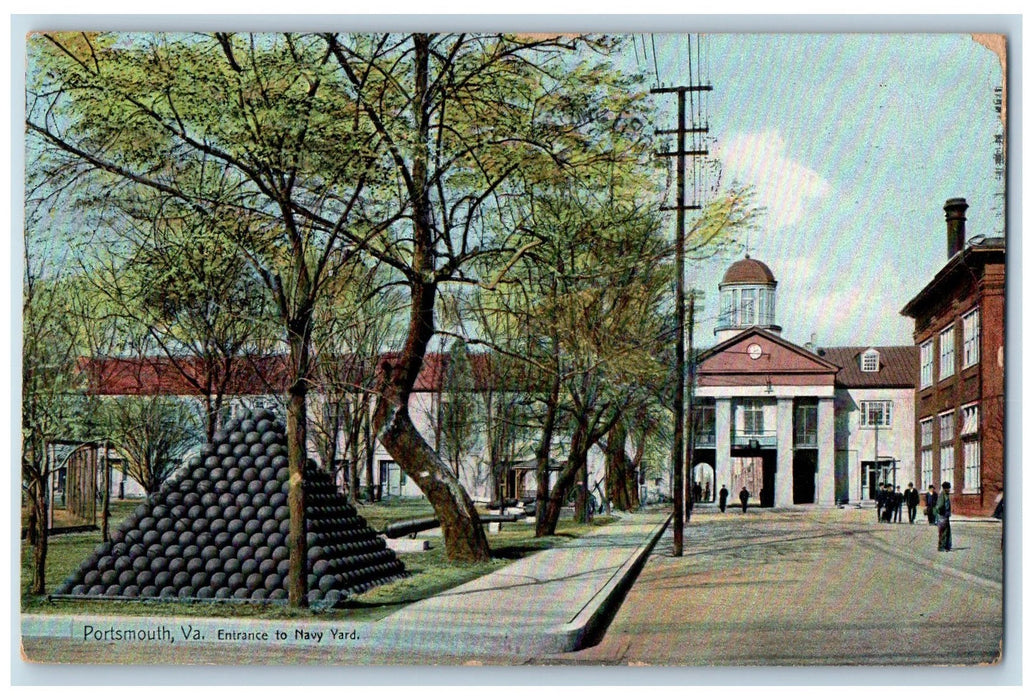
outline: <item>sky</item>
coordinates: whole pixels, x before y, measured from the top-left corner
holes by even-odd
[[[765,210],[748,241],[749,256],[767,263],[778,281],[777,321],[787,339],[801,344],[814,338],[818,345],[912,345],[913,322],[898,313],[947,261],[943,202],[959,196],[969,201],[967,236],[1000,235],[1003,230],[1002,183],[994,175],[995,136],[1002,126],[994,105],[994,88],[1003,84],[1000,62],[992,52],[964,34],[710,34],[702,42],[702,63],[693,48],[693,79],[700,63],[712,90],[706,97],[712,152],[721,163],[722,184],[737,182],[755,189],[755,203]],[[668,86],[689,84],[686,35],[645,36],[625,58],[624,68],[645,70]],[[698,265],[687,271],[690,284],[706,292],[706,308],[696,331],[700,343],[712,342],[718,282],[734,257]],[[669,114],[657,114],[660,129],[676,126],[675,96],[666,96]]]

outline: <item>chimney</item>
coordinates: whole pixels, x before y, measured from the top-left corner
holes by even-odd
[[[964,198],[953,198],[947,200],[944,206],[946,217],[947,226],[948,260],[964,248],[966,236],[965,230],[966,212],[968,205]]]

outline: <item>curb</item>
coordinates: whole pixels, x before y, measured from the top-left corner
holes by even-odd
[[[632,555],[603,588],[592,598],[573,620],[561,629],[569,641],[561,651],[565,652],[576,651],[596,643],[602,636],[631,586],[634,582],[656,544],[671,522],[673,515],[672,513],[651,532],[645,543],[639,546]]]

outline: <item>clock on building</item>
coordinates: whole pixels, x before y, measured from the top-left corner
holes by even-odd
[[[752,344],[747,347],[747,352],[750,358],[756,360],[762,356],[763,352],[761,346],[755,343]]]

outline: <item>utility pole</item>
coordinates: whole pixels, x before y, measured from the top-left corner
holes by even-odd
[[[673,454],[674,540],[674,556],[679,557],[683,555],[685,488],[684,442],[685,402],[685,304],[684,283],[685,211],[701,209],[699,203],[685,204],[685,176],[686,156],[695,157],[707,155],[707,149],[686,150],[686,134],[705,132],[707,127],[686,125],[686,97],[690,92],[708,91],[712,89],[710,85],[691,85],[675,87],[658,87],[650,90],[652,94],[676,94],[678,101],[678,117],[677,128],[673,130],[659,130],[658,134],[675,134],[677,138],[676,150],[656,153],[658,157],[677,157],[677,201],[674,207],[662,207],[663,210],[676,210],[676,359],[676,392],[674,406],[675,421]]]

